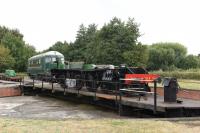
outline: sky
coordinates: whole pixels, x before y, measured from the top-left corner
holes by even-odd
[[[93,23],[97,24],[100,29],[104,24],[109,22],[115,16],[125,21],[127,21],[129,17],[134,18],[136,22],[140,24],[139,28],[142,35],[138,40],[145,44],[150,44],[158,42],[177,42],[183,44],[188,50],[188,54],[192,54],[196,55],[200,53],[200,0],[0,0],[0,25],[19,30],[24,36],[24,40],[35,47],[37,51],[41,51],[51,46],[58,41],[74,42],[78,28],[82,23],[86,26]]]

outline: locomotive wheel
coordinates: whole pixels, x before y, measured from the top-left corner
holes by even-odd
[[[109,86],[108,83],[102,83],[101,86],[101,91],[104,93],[108,93],[109,91],[108,92],[109,88],[108,90]]]
[[[81,90],[83,86],[83,82],[79,79],[81,79],[81,76],[79,75],[75,75],[76,83],[76,88],[77,90]]]
[[[90,73],[87,78],[88,81],[86,81],[86,86],[87,90],[91,92],[95,92],[96,89],[93,85],[94,81],[93,83],[94,78]],[[93,89],[93,87],[94,87],[94,88]]]
[[[60,85],[62,88],[68,87],[65,85],[65,80],[66,80],[64,75],[60,75],[59,77],[58,75],[58,80],[57,81]]]
[[[110,82],[103,82],[101,85],[101,91],[104,93],[108,93],[106,94],[111,93],[113,93],[114,90],[115,92],[116,88],[115,84],[114,84]]]

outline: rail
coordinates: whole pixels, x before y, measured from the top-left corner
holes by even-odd
[[[154,83],[154,92],[149,92],[145,91],[135,90],[133,88],[133,90],[129,88],[127,89],[123,89],[125,88],[120,89],[120,94],[119,92],[120,96],[120,103],[122,100],[122,96],[123,92],[130,92],[139,94],[139,101],[141,96],[141,95],[152,94],[154,94],[154,110],[153,111],[155,115],[157,112],[157,82],[159,81],[155,80],[147,80],[133,79],[119,79],[122,80],[135,81],[139,82],[137,81],[142,82],[150,82]],[[120,105],[121,106],[121,102]],[[121,107],[119,108],[121,109]]]

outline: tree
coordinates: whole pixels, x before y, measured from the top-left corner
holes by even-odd
[[[200,67],[200,59],[197,57],[199,56],[189,55],[187,56],[186,57],[181,59],[180,61],[181,65],[182,63],[181,68],[185,69],[198,68]]]
[[[69,51],[69,57],[71,57],[70,60],[77,61],[85,61],[87,63],[92,63],[92,61],[94,61],[96,43],[95,39],[96,41],[97,30],[97,26],[95,24],[91,24],[87,27],[86,27],[82,24],[81,26],[80,24],[79,31],[78,29],[77,34],[75,42],[70,44]]]
[[[126,22],[123,22],[119,19],[115,17],[107,24],[105,24],[99,32],[98,36],[100,40],[100,43],[98,44],[101,52],[99,52],[100,54],[98,55],[100,60],[99,63],[107,63],[111,64],[118,65],[122,63],[126,63],[130,64],[129,60],[127,59],[127,55],[135,54],[133,52],[136,47],[138,44],[137,39],[140,35],[139,30],[139,26],[135,21],[134,23],[134,19],[130,19]],[[134,62],[141,61],[137,59],[137,61],[132,61]],[[126,58],[124,61],[124,57]],[[126,52],[129,51],[128,53]]]
[[[56,51],[57,51],[63,54],[67,54],[65,53],[67,52],[69,48],[69,44],[65,41],[63,42],[59,41],[57,42],[47,50]]]
[[[34,46],[27,44],[25,46],[25,54],[27,57],[28,58],[32,57],[32,56],[37,54],[37,53]]]
[[[14,59],[10,54],[10,50],[9,49],[4,47],[4,46],[0,44],[0,72],[3,72],[7,69],[12,69],[14,63]]]
[[[5,35],[6,33],[10,33],[17,37],[21,38],[22,39],[23,39],[23,35],[18,31],[20,30],[14,29],[8,29],[8,28],[4,26],[0,26],[0,40],[2,40],[2,39]]]
[[[25,44],[25,42],[20,39],[22,38],[17,37],[12,34],[8,32],[8,33],[5,34],[1,41],[1,42],[4,46],[5,47],[9,49],[10,49],[11,55],[15,60],[17,62],[14,64],[14,68],[18,71],[22,71],[26,68],[23,67],[25,66],[24,63],[26,62],[24,62],[26,58],[24,46]]]
[[[72,43],[68,43],[67,48],[63,48],[61,42],[58,42],[49,49],[47,50],[55,50],[59,51],[64,54],[66,59],[70,61],[84,61],[85,63],[106,64],[111,64],[118,65],[124,63],[128,64],[132,66],[139,66],[147,64],[148,55],[147,47],[138,42],[137,40],[140,35],[139,29],[139,25],[131,18],[126,22],[121,21],[119,18],[114,17],[111,21],[98,30],[96,24],[91,24],[86,27],[82,23],[77,31],[76,40]],[[63,49],[67,49],[66,51]]]
[[[132,65],[144,65],[146,64],[147,56],[149,56],[145,53],[147,52],[146,47],[140,44],[137,40],[137,39],[140,35],[139,30],[139,25],[132,19],[131,18],[126,22],[121,21],[120,19],[115,17],[108,23],[104,25],[101,29],[97,30],[97,25],[95,24],[91,24],[87,26],[87,27],[82,24],[81,24],[77,33],[75,42],[68,45],[67,44],[67,48],[62,47],[63,44],[60,42],[58,42],[49,49],[47,50],[55,50],[59,51],[64,54],[66,59],[70,61],[84,61],[85,63],[106,64],[111,64],[118,65],[122,63],[126,63]],[[134,58],[129,58],[129,57],[133,57]],[[67,49],[66,51],[63,49]]]
[[[23,39],[23,35],[17,30],[11,30],[5,27],[1,27],[0,25],[0,41],[1,45],[2,45],[6,48],[10,50],[10,55],[14,58],[15,62],[15,64],[13,64],[13,68],[17,71],[24,71],[26,70],[27,62],[28,58],[32,56],[36,53],[34,47],[25,43],[25,41]]]
[[[97,31],[98,33],[97,29],[97,25],[93,24],[90,24],[87,29],[86,34],[85,48],[83,52],[84,59],[86,60],[83,60],[87,63],[96,63],[97,59],[96,61],[96,55],[97,49],[96,47],[98,42]]]
[[[77,32],[76,40],[75,41],[72,45],[71,50],[70,52],[74,52],[69,54],[72,55],[72,60],[77,61],[82,61],[86,60],[84,58],[84,53],[86,48],[87,42],[87,37],[86,33],[87,31],[87,27],[86,27],[82,24],[81,24],[78,31]]]
[[[158,49],[153,48],[149,50],[149,58],[148,67],[153,70],[156,70],[161,69],[166,70],[171,67],[175,64],[175,54],[173,50],[171,49],[166,49],[162,48]]]
[[[144,66],[146,67],[149,56],[148,55],[148,51],[147,46],[139,44],[135,46],[134,46],[133,50],[127,51],[126,50],[123,54],[123,57],[126,63],[130,66],[140,66],[144,67]]]
[[[167,42],[165,43],[156,43],[149,47],[149,54],[148,67],[153,70],[156,70],[161,69],[166,70],[177,67],[180,67],[180,60],[186,56],[187,50],[184,46],[178,43],[171,43]]]

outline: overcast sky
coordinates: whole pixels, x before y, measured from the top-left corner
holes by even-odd
[[[37,51],[40,51],[46,49],[57,41],[62,41],[66,40],[67,42],[74,41],[78,29],[80,24],[87,25],[93,23],[97,24],[99,29],[101,27],[106,23],[107,23],[115,16],[125,21],[130,17],[134,17],[136,22],[140,23],[140,32],[144,35],[138,39],[143,43],[150,44],[157,42],[178,42],[186,46],[190,54],[196,54],[200,53],[200,0],[0,0],[0,24],[11,28],[17,28],[24,36],[24,40],[28,43],[35,46]]]

